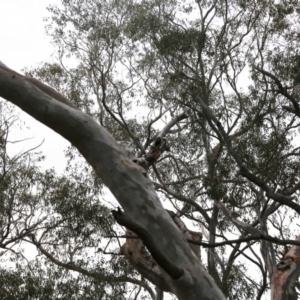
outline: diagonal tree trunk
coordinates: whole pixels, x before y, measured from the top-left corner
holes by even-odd
[[[156,194],[149,179],[145,175],[144,170],[127,158],[111,135],[93,119],[75,108],[59,95],[55,94],[54,90],[36,80],[19,75],[2,64],[0,68],[0,96],[13,103],[32,116],[70,141],[80,152],[91,165],[114,195],[125,212],[114,212],[118,222],[138,234],[161,269],[164,278],[173,293],[180,299],[198,300],[225,299],[214,281],[207,272],[191,249],[180,231],[163,207]]]

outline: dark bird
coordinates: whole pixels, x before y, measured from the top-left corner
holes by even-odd
[[[145,159],[148,163],[154,163],[157,159],[159,155],[160,154],[156,151],[154,151],[154,152],[146,154],[144,157]]]

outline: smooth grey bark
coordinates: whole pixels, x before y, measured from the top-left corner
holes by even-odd
[[[167,292],[172,292],[168,284],[165,280],[163,276],[160,268],[151,255],[149,255],[148,251],[145,251],[145,246],[142,240],[133,232],[126,227],[126,242],[122,245],[121,249],[122,255],[123,253],[129,262],[142,276],[148,280],[160,290]],[[199,260],[201,255],[200,252],[200,246],[194,243],[201,242],[202,238],[202,234],[199,232],[192,231],[187,228],[183,221],[179,219],[173,211],[167,211],[176,225],[180,230],[188,242],[191,249]]]
[[[133,238],[138,236],[127,228],[126,233],[126,243],[123,244],[121,248],[121,253],[127,258],[129,262],[143,277],[147,279],[153,284],[161,291],[171,292],[170,287],[164,278],[161,271],[159,267],[150,254],[144,250],[145,247],[143,243],[140,238]]]
[[[164,266],[168,263],[168,268],[162,268],[162,273],[172,292],[180,299],[199,300],[225,299],[218,287],[192,251],[182,234],[163,207],[156,194],[149,179],[145,175],[143,169],[128,159],[110,134],[94,120],[89,116],[61,101],[55,94],[49,93],[43,84],[21,75],[0,64],[0,96],[16,105],[36,119],[61,135],[68,140],[76,147],[114,195],[124,210],[124,219],[129,220],[147,239],[146,245],[152,245],[151,254],[164,262]],[[180,276],[174,276],[167,270],[181,270]],[[156,262],[161,266],[160,261]]]

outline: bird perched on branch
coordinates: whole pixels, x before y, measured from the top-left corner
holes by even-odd
[[[153,151],[152,153],[148,153],[144,156],[145,160],[149,163],[154,163],[157,159],[159,155],[159,152],[157,151]]]

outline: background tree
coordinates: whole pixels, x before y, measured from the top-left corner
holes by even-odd
[[[150,1],[79,1],[62,1],[62,7],[51,7],[52,19],[48,20],[48,33],[58,47],[58,60],[54,63],[46,63],[22,77],[2,65],[0,76],[0,94],[69,140],[94,169],[95,173],[83,163],[76,166],[72,160],[78,154],[72,146],[67,152],[70,159],[65,179],[52,179],[56,197],[50,208],[60,216],[54,226],[22,238],[36,246],[41,254],[58,266],[81,274],[79,278],[93,278],[93,290],[114,291],[114,297],[144,297],[135,285],[144,288],[152,299],[161,299],[163,291],[174,293],[179,299],[224,299],[218,289],[229,299],[261,299],[270,289],[272,299],[297,299],[299,247],[297,221],[299,210],[299,149],[297,145],[299,130],[299,72],[298,68],[299,20],[299,1]],[[103,183],[110,189],[124,210],[113,210],[116,221],[125,228],[125,235],[114,223],[107,209],[115,202],[105,204],[99,196]],[[131,158],[143,167],[131,163],[103,127],[109,131]],[[158,197],[171,212],[167,212],[160,206],[152,187],[156,190]],[[37,78],[55,88],[59,94],[32,78]],[[204,246],[200,261],[199,248],[190,244]],[[155,155],[150,163],[142,159]],[[154,293],[149,281],[158,288]],[[182,233],[191,244],[182,241]],[[68,58],[76,62],[71,68]],[[105,267],[113,272],[106,276]],[[201,242],[201,232],[206,241]],[[205,271],[214,279],[215,285]],[[97,248],[101,236],[101,247]]]
[[[119,230],[113,230],[113,220],[110,210],[101,204],[103,196],[102,189],[103,185],[88,166],[84,166],[85,170],[85,176],[80,166],[69,167],[64,176],[57,176],[53,170],[43,171],[39,165],[45,159],[41,154],[32,152],[36,149],[30,149],[13,156],[9,155],[9,147],[13,144],[15,148],[27,139],[14,140],[11,131],[15,128],[23,128],[24,124],[19,120],[13,108],[5,103],[1,103],[0,127],[1,131],[1,212],[0,227],[1,287],[3,299],[53,299],[61,297],[69,299],[75,297],[85,299],[94,299],[98,297],[102,299],[118,299],[124,294],[137,292],[137,288],[131,287],[125,289],[124,282],[131,282],[139,286],[144,286],[147,290],[148,284],[134,277],[138,276],[118,252],[106,250],[111,243],[116,247],[116,243],[111,239],[104,245],[100,236],[116,236]],[[37,257],[33,260],[27,260],[29,252],[36,253]],[[80,275],[74,275],[73,271],[77,271]],[[39,252],[34,250],[35,246]],[[106,255],[109,259],[105,260]]]

